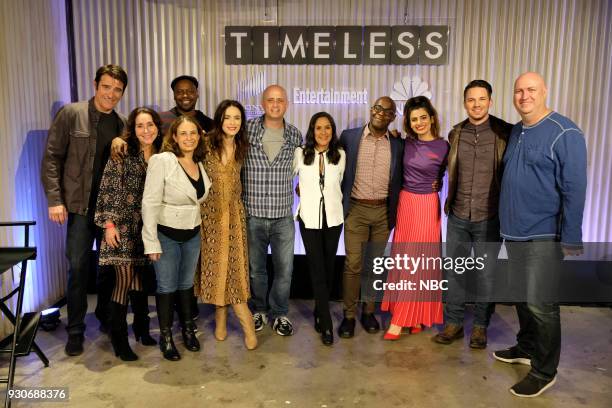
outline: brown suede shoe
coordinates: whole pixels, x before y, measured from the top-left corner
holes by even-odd
[[[445,324],[443,331],[439,332],[434,338],[434,342],[441,344],[451,344],[454,340],[462,338],[464,335],[463,326],[452,324]]]
[[[475,326],[472,331],[470,339],[469,347],[475,349],[485,349],[487,345],[487,330],[483,327]]]

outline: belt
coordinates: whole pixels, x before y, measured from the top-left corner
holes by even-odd
[[[352,197],[351,196],[351,200],[353,200],[361,204],[371,205],[375,206],[379,206],[386,205],[387,203],[387,199],[360,199]]]

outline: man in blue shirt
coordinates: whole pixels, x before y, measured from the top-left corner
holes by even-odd
[[[508,349],[494,352],[494,357],[502,362],[532,365],[529,374],[509,390],[512,394],[522,397],[536,397],[555,383],[560,354],[561,337],[559,304],[553,299],[543,299],[542,294],[555,285],[555,266],[559,264],[564,255],[579,255],[582,251],[582,223],[586,189],[586,147],[583,132],[570,120],[546,107],[547,89],[543,79],[538,73],[528,72],[517,77],[514,86],[514,105],[522,120],[513,127],[504,159],[504,171],[502,180],[499,211],[502,236],[505,240],[510,266],[525,274],[527,282],[527,303],[516,303],[520,326],[516,345]],[[560,246],[553,243],[560,242]]]
[[[249,148],[242,171],[243,199],[247,213],[247,225],[249,257],[249,269],[254,313],[253,317],[256,332],[262,330],[270,317],[273,323],[272,328],[278,335],[288,336],[293,334],[293,325],[287,316],[293,266],[294,236],[295,227],[292,214],[293,198],[293,157],[296,148],[302,144],[302,135],[298,129],[284,120],[284,115],[287,109],[288,103],[286,90],[278,85],[270,85],[264,91],[262,96],[263,116],[252,119],[247,122],[247,136],[249,140]],[[274,271],[273,281],[268,295],[268,274],[266,266],[268,247],[270,245]]]

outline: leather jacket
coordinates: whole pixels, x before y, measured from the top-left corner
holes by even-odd
[[[92,98],[88,101],[83,101],[69,104],[63,107],[57,114],[49,130],[47,142],[41,166],[41,179],[47,198],[49,207],[60,205],[64,205],[68,212],[84,215],[88,213],[88,207],[92,184],[92,175],[96,149],[97,127],[100,115],[95,106]],[[125,118],[114,111],[113,112],[121,122],[121,130],[125,127]]]
[[[457,162],[458,148],[461,131],[468,122],[468,119],[456,124],[449,133],[448,138],[450,145],[450,149],[448,157],[448,193],[444,208],[445,213],[448,215],[456,194],[458,178],[457,171]],[[502,166],[502,161],[510,133],[513,125],[489,114],[490,127],[495,135],[495,142],[494,179],[499,188],[501,184],[501,179],[503,171]]]

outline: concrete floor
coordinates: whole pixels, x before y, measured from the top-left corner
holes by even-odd
[[[260,347],[251,353],[243,347],[241,332],[235,318],[230,314],[229,336],[225,342],[217,342],[212,335],[213,325],[212,309],[202,305],[198,325],[203,351],[192,354],[183,348],[179,333],[175,338],[183,359],[178,362],[170,362],[163,359],[157,347],[145,347],[130,340],[140,360],[126,364],[113,356],[109,339],[100,333],[94,314],[89,312],[84,355],[68,358],[63,351],[67,335],[63,325],[54,332],[39,331],[37,341],[51,361],[51,366],[45,369],[34,354],[18,359],[16,385],[26,387],[69,387],[70,403],[17,403],[13,406],[54,407],[63,406],[82,407],[360,407],[612,407],[612,309],[606,308],[562,307],[563,348],[557,384],[540,397],[533,399],[521,399],[511,395],[507,389],[525,375],[530,367],[504,364],[493,359],[490,354],[494,350],[512,345],[518,325],[514,308],[499,305],[489,330],[489,346],[487,350],[470,350],[467,337],[447,347],[430,341],[436,329],[429,329],[417,335],[406,335],[396,342],[381,341],[382,334],[367,335],[358,324],[355,339],[337,339],[332,348],[323,346],[312,326],[311,301],[294,300],[291,304],[291,314],[296,330],[294,337],[282,338],[267,328],[259,334]],[[334,321],[338,324],[341,317],[341,303],[333,303]],[[158,334],[157,323],[154,318],[154,338]],[[62,323],[66,317],[65,307],[62,311]],[[90,296],[90,308],[95,299]]]

